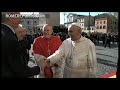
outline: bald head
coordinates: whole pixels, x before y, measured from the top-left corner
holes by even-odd
[[[43,27],[43,34],[46,38],[50,38],[53,32],[53,29],[51,25],[47,24],[46,23]]]
[[[79,30],[77,31],[81,33],[82,30],[79,24],[77,23],[71,23],[73,24],[69,25],[68,30],[71,28],[74,28],[74,30]]]
[[[52,31],[52,26],[48,24],[44,24],[43,27],[43,32],[46,28],[47,27],[51,28]]]
[[[71,24],[68,28],[68,34],[71,38],[71,40],[75,41],[79,39],[80,39],[81,35],[81,29],[79,25],[75,23]]]

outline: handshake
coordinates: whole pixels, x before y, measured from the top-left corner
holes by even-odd
[[[50,67],[50,64],[47,58],[41,55],[37,54],[35,54],[34,57],[36,61],[36,63],[40,68],[41,66],[42,71],[45,67]]]
[[[36,61],[36,63],[40,68],[41,66],[41,68],[43,71],[45,67],[50,67],[50,64],[48,60],[46,59],[41,59],[43,60]]]
[[[34,55],[36,62],[36,63],[40,68],[41,66],[41,70],[44,71],[44,74],[46,78],[52,78],[53,76],[53,72],[50,66],[50,63],[47,58],[41,55],[36,54]]]

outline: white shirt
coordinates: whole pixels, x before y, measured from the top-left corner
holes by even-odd
[[[71,38],[69,38],[64,41],[63,42],[59,49],[53,54],[46,59],[50,59],[50,65],[52,65],[56,62],[59,61],[60,58],[64,57],[65,59],[65,64],[64,77],[67,78],[86,78],[95,77],[96,75],[96,64],[97,66],[96,57],[96,53],[95,46],[93,42],[86,38],[81,36],[81,38],[80,39],[76,41],[72,41]]]

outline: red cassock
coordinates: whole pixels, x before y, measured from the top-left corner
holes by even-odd
[[[36,38],[33,45],[33,54],[37,54],[45,56],[46,58],[51,55],[59,48],[62,43],[62,41],[60,40],[61,39],[56,36],[52,36],[49,38],[48,39],[43,36],[39,36],[41,37]],[[44,70],[44,75],[48,78],[52,78],[53,77],[53,73],[51,68],[46,67]],[[58,65],[57,64],[53,65],[57,67]]]

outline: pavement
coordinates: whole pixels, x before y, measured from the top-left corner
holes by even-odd
[[[105,49],[101,42],[100,43],[96,45],[96,49],[97,61],[98,65],[97,63],[97,75],[98,79],[99,77],[110,73],[117,70],[118,55],[118,45],[116,43],[114,44],[111,43],[111,48],[107,47]]]

